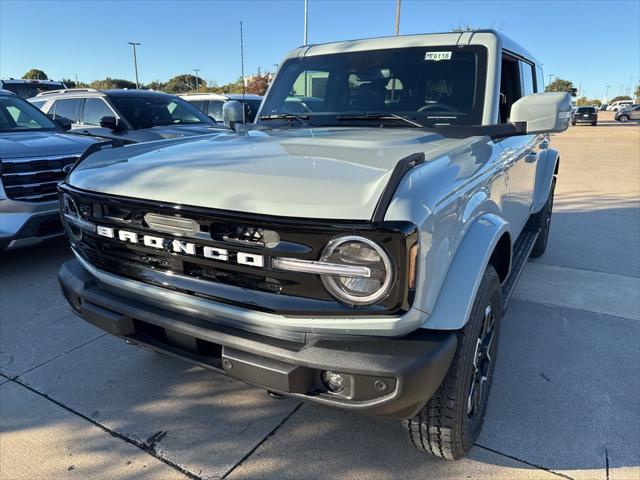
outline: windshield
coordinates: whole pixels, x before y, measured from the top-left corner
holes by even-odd
[[[581,107],[577,109],[577,113],[595,113],[595,108],[593,107]]]
[[[427,125],[481,124],[486,74],[486,48],[478,46],[419,47],[343,53],[290,59],[283,64],[260,113],[261,120],[268,116],[289,114],[304,115],[310,125],[316,120],[333,117],[344,122],[344,116],[400,115]],[[395,126],[403,126],[402,122],[395,121]]]
[[[38,94],[47,91],[57,90],[65,88],[63,84],[42,84],[20,83],[3,83],[2,88],[14,93],[18,96],[25,99],[34,97]]]
[[[39,110],[24,100],[15,96],[9,95],[0,96],[0,132],[37,131],[56,130],[57,128],[55,123]]]
[[[147,95],[143,96],[110,96],[111,100],[124,118],[129,123],[133,129],[143,129],[158,126],[197,124],[215,125],[214,121],[189,103],[177,97],[160,95]]]

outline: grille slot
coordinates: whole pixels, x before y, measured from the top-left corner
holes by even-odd
[[[62,156],[61,157],[2,159],[2,181],[7,197],[16,200],[37,202],[55,200],[57,196],[57,186],[59,182],[63,181],[66,175],[63,168],[76,162],[79,156]]]

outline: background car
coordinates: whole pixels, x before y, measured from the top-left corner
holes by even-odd
[[[73,164],[87,148],[98,143],[96,138],[66,133],[62,127],[25,100],[6,90],[0,90],[0,251],[39,243],[45,240],[62,234],[63,230],[58,210],[57,184],[65,178],[64,166]]]
[[[617,112],[617,111],[630,106],[634,104],[632,100],[620,100],[615,102],[608,106],[607,111],[610,111]]]
[[[26,99],[33,97],[40,93],[53,90],[65,89],[66,85],[62,82],[49,80],[21,79],[15,79],[12,78],[0,80],[0,89],[11,91],[20,97]]]
[[[71,121],[74,132],[121,140],[128,143],[133,143],[221,132],[221,128],[209,117],[189,103],[177,96],[149,90],[107,90],[85,89],[67,89],[40,94],[28,100],[54,119],[65,118]]]
[[[620,110],[614,114],[614,119],[623,123],[626,123],[632,120],[640,120],[640,105],[634,105],[634,106]]]
[[[600,105],[599,110],[602,111],[606,111],[609,105],[610,104],[604,103]]]
[[[598,116],[597,109],[592,106],[582,106],[572,111],[571,118],[571,124],[575,125],[578,123],[589,123],[594,126],[597,125]]]
[[[179,96],[187,101],[216,121],[223,124],[223,115],[222,111],[224,103],[230,100],[235,100],[244,104],[245,108],[246,122],[253,122],[261,104],[263,96],[251,94],[227,94],[203,93],[186,93]]]

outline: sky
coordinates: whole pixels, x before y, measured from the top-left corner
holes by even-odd
[[[0,0],[0,78],[20,77],[31,68],[43,69],[52,79],[69,78],[87,82],[108,77],[135,80],[130,41],[140,42],[138,61],[140,81],[146,83],[199,69],[201,78],[223,84],[238,78],[241,73],[239,24],[243,21],[246,74],[273,69],[289,51],[303,43],[303,0],[162,1]],[[571,80],[589,98],[604,98],[609,84],[609,98],[633,89],[640,80],[640,0],[615,1],[611,0],[465,1],[401,0],[400,34],[411,34],[448,31],[460,25],[500,30],[530,51],[543,64],[544,74]],[[314,43],[393,35],[396,0],[309,0],[308,41]]]

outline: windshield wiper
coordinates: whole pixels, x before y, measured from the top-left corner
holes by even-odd
[[[385,113],[381,114],[364,114],[342,115],[338,115],[336,118],[341,121],[356,120],[399,120],[418,128],[425,128],[425,125],[424,125],[404,116],[392,113]]]
[[[304,127],[309,126],[308,122],[309,116],[305,114],[306,115],[290,114],[273,114],[259,117],[260,120],[296,120],[300,122]]]

